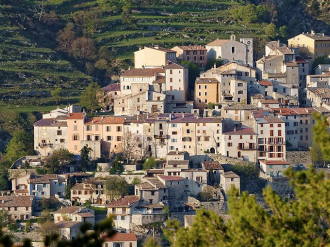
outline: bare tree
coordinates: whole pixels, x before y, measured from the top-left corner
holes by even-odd
[[[30,9],[38,18],[39,21],[41,21],[43,16],[46,14],[46,10],[45,6],[46,0],[42,0],[40,1]]]
[[[124,133],[123,138],[123,156],[125,160],[126,158],[126,163],[127,165],[129,161],[133,156],[133,154],[137,151],[139,143],[138,137],[134,134],[133,134],[129,131],[128,131]]]

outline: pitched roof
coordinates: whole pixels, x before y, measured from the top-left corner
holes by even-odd
[[[259,84],[263,86],[273,86],[273,85],[270,81],[264,80],[260,81],[258,81]]]
[[[238,175],[232,171],[228,171],[230,172],[226,172],[222,175],[224,175],[224,177],[229,178],[239,178],[239,175]]]
[[[189,165],[189,160],[168,160],[167,163],[167,165]]]
[[[230,39],[217,39],[207,44],[206,46],[221,46],[231,41]]]
[[[45,118],[47,119],[42,119],[34,123],[34,126],[39,126],[56,127],[67,127],[67,125],[66,121],[58,121],[54,118],[47,118],[49,119]]]
[[[113,83],[109,85],[102,88],[102,90],[107,91],[105,92],[115,91],[119,91],[121,90],[120,83]]]
[[[315,33],[311,32],[313,33],[305,33],[301,34],[303,35],[310,38],[315,40],[322,41],[330,40],[330,36],[328,36],[323,33]]]
[[[184,69],[188,67],[172,62],[168,63],[167,66],[166,64],[164,68],[167,69]]]
[[[252,128],[239,128],[241,129],[232,130],[234,129],[228,130],[223,132],[223,135],[254,135],[256,134]]]
[[[186,51],[195,50],[201,50],[205,51],[208,50],[204,47],[200,45],[194,45],[190,46],[191,45],[187,46],[178,46],[179,48]]]
[[[69,214],[77,212],[80,210],[82,210],[86,209],[86,207],[72,206],[70,207],[65,207],[61,208],[54,212],[55,213],[67,213]]]
[[[195,84],[199,84],[212,83],[219,83],[219,81],[215,78],[196,78]]]
[[[69,113],[68,115],[68,119],[84,119],[84,113]]]
[[[80,212],[82,213],[78,213],[76,214],[84,218],[91,218],[95,216],[91,213],[89,212]]]
[[[85,122],[85,124],[124,124],[125,118],[126,117],[113,117],[107,116],[105,117],[92,117],[88,118]]]
[[[217,161],[205,161],[204,160],[203,165],[206,170],[214,169],[212,170],[224,170],[221,164]]]
[[[282,115],[283,116],[297,115],[299,114],[295,111],[293,110],[295,109],[287,108],[274,108],[272,109],[274,112],[274,114]]]
[[[56,226],[59,228],[70,228],[79,224],[80,226],[81,222],[71,221],[62,221],[57,223],[56,222]]]
[[[258,107],[254,105],[250,104],[233,104],[235,105],[226,106],[225,105],[224,110],[254,110],[258,109]]]
[[[28,181],[32,184],[43,184],[50,183],[52,179],[53,180],[57,180],[59,179],[57,174],[48,174],[44,175],[36,175],[36,177],[28,179],[30,180]],[[61,178],[60,180],[62,180]]]
[[[175,51],[161,47],[157,46],[153,46],[155,47],[145,47],[148,48],[152,49],[157,50],[168,53],[173,53],[177,51]]]
[[[313,113],[314,112],[316,112],[316,110],[312,108],[293,108],[293,110],[297,113],[301,115],[309,115]]]
[[[104,242],[109,242],[126,241],[137,241],[137,238],[135,234],[133,233],[121,233],[117,232],[119,233],[115,233],[113,236],[104,238]]]
[[[160,189],[167,188],[167,186],[162,183],[158,178],[147,178],[147,181],[155,187],[155,188]]]
[[[139,201],[139,197],[134,195],[129,195],[131,196],[126,196],[117,200],[115,200],[106,205],[108,206],[106,207],[129,207],[133,204]]]
[[[170,115],[172,115],[172,117],[171,122],[174,123],[220,123],[222,122],[222,118],[218,117],[205,117],[201,118],[192,113],[180,114],[182,113],[175,113]]]
[[[277,117],[269,116],[264,116],[264,120],[265,119],[267,123],[283,123],[285,122],[281,119]]]
[[[165,70],[160,68],[139,68],[137,69],[131,69],[124,72],[121,76],[128,77],[140,77],[144,76],[151,77],[156,75],[160,73],[165,73]]]
[[[167,181],[180,181],[184,180],[184,178],[179,176],[170,176],[160,175],[157,177],[159,177],[164,180]]]
[[[0,199],[0,208],[7,207],[31,207],[33,202],[34,196],[1,196]]]
[[[277,47],[275,48],[283,54],[286,55],[294,55],[295,54],[292,50],[287,47]]]

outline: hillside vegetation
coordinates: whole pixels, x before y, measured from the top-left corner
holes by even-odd
[[[73,0],[15,0],[2,0],[0,4],[0,110],[20,111],[27,112],[48,110],[56,105],[75,103],[82,90],[92,81],[97,81],[101,86],[109,84],[122,70],[132,66],[133,53],[141,46],[156,44],[169,48],[176,45],[205,44],[217,38],[228,38],[231,33],[235,33],[237,40],[241,37],[254,37],[255,53],[256,57],[262,53],[264,43],[269,39],[279,38],[283,39],[315,26],[315,31],[329,30],[328,26],[323,22],[316,20],[313,15],[320,19],[327,17],[324,13],[328,7],[327,1],[305,0],[292,0],[288,1],[272,0],[253,1],[235,0]],[[55,100],[51,91],[59,87],[63,88],[61,98]],[[303,12],[304,20],[297,26],[298,17]],[[292,11],[294,7],[299,13]],[[289,15],[285,9],[291,10]]]

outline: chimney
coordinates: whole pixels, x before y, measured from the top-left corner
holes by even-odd
[[[177,148],[176,150],[176,154],[179,154],[179,152]]]
[[[137,121],[139,121],[139,115],[137,115]]]
[[[312,36],[315,35],[315,31],[313,30],[311,30],[311,34]]]
[[[236,40],[236,36],[233,34],[231,34],[230,39],[235,41]]]
[[[234,127],[234,131],[237,131],[237,127],[235,123]]]
[[[323,38],[325,35],[323,32],[322,34]]]
[[[182,118],[184,118],[184,113],[182,113]]]
[[[159,46],[157,45],[154,46],[155,49],[159,49]]]
[[[139,46],[139,50],[142,50],[142,48],[143,47]]]

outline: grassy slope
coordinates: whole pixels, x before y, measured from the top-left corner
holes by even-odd
[[[230,33],[235,32],[238,36],[256,36],[263,37],[263,27],[259,25],[250,25],[246,27],[241,24],[232,21],[227,10],[230,6],[238,4],[225,0],[182,0],[176,5],[169,4],[160,6],[150,6],[144,10],[164,11],[169,15],[157,13],[152,14],[136,13],[132,14],[138,28],[129,31],[122,23],[120,15],[105,15],[101,17],[102,28],[93,38],[99,47],[103,46],[115,49],[118,61],[133,58],[133,53],[140,46],[156,44],[169,48],[176,45],[205,44],[217,38],[228,38]],[[7,16],[0,14],[0,85],[5,84],[31,84],[34,91],[40,88],[47,89],[57,86],[68,88],[68,94],[80,87],[78,82],[90,81],[91,77],[80,71],[73,65],[54,50],[54,46],[47,44],[37,43],[28,32]],[[71,21],[74,13],[78,11],[94,11],[97,4],[95,0],[47,0],[47,8],[55,11],[64,22]],[[38,101],[37,107],[34,101],[25,100],[6,102],[0,101],[0,110],[27,111],[46,111],[52,108],[56,107],[51,99],[43,99]],[[67,97],[68,102],[77,102],[76,92],[72,94],[76,96]],[[0,5],[0,13],[4,13],[8,6]],[[33,6],[34,0],[26,0],[25,4]],[[12,90],[1,87],[2,93]],[[167,28],[174,28],[170,32]]]

